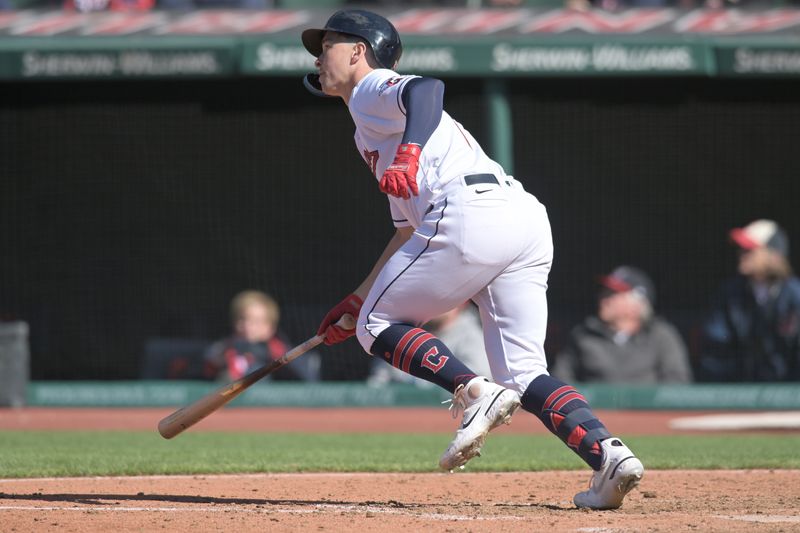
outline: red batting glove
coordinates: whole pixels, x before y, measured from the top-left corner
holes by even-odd
[[[324,342],[327,346],[339,343],[354,335],[356,329],[344,329],[334,324],[345,314],[351,314],[356,320],[358,316],[363,303],[362,299],[355,294],[351,294],[343,300],[327,313],[318,329],[317,335],[324,335]]]
[[[421,148],[418,144],[400,144],[393,161],[387,168],[382,177],[379,184],[380,190],[385,193],[396,197],[400,197],[406,199],[410,198],[409,191],[416,196],[418,195],[418,187],[416,179],[419,165],[419,157],[421,153]]]

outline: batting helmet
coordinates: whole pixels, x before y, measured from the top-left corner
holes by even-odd
[[[341,10],[333,14],[322,29],[308,29],[302,32],[302,41],[306,49],[317,58],[322,52],[322,40],[325,32],[330,31],[357,36],[362,38],[368,42],[379,64],[385,68],[393,70],[402,53],[402,46],[399,34],[396,29],[386,18],[366,10],[354,9],[350,10]]]

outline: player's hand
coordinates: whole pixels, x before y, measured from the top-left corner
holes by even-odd
[[[349,314],[357,318],[363,303],[361,298],[355,294],[350,294],[327,313],[318,329],[317,335],[324,335],[324,342],[327,346],[339,343],[354,335],[356,329],[343,329],[335,323],[345,314]]]
[[[419,165],[419,157],[421,153],[421,148],[418,144],[400,144],[393,161],[387,168],[382,177],[379,184],[380,190],[385,193],[397,197],[407,199],[410,197],[410,193],[417,197],[418,193],[418,187],[416,179]]]

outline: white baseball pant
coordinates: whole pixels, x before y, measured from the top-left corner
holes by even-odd
[[[446,185],[413,235],[386,263],[366,298],[359,317],[356,331],[359,342],[368,353],[376,337],[391,324],[404,323],[419,326],[471,298],[479,307],[486,350],[494,381],[521,394],[536,377],[547,372],[544,344],[547,321],[546,289],[553,256],[551,230],[545,207],[512,178],[497,177],[493,183],[486,183],[488,175],[480,175],[484,181],[468,185],[472,180],[461,177]]]

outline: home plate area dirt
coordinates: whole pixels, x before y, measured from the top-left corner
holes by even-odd
[[[0,532],[53,531],[160,531],[183,532],[216,531],[400,531],[407,532],[518,531],[626,532],[631,531],[800,531],[800,470],[760,471],[650,471],[620,510],[599,512],[579,510],[570,503],[573,493],[587,486],[587,472],[412,474],[264,474],[212,476],[174,476],[0,480]]]
[[[472,473],[468,471],[451,474],[407,474],[331,473],[35,479],[3,479],[0,471],[0,533],[49,531],[70,532],[238,532],[355,531],[404,532],[558,532],[711,531],[740,532],[769,531],[800,531],[800,470],[716,471],[647,471],[641,486],[630,494],[620,510],[596,512],[575,509],[571,496],[588,486],[589,472]],[[441,409],[395,409],[389,417],[383,409],[358,409],[357,416],[349,409],[232,409],[223,411],[199,423],[192,431],[239,431],[256,428],[265,431],[451,432],[451,426],[443,424]],[[116,410],[27,408],[18,410],[0,410],[0,430],[62,429],[155,430],[155,422],[172,410],[129,409],[122,418]],[[704,413],[605,411],[600,416],[616,434],[685,434],[669,425],[677,417]],[[511,433],[546,433],[544,427],[531,415],[520,413],[511,425],[496,430]]]

